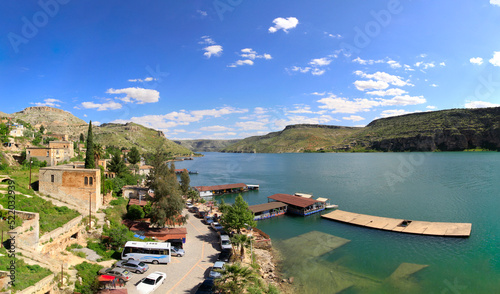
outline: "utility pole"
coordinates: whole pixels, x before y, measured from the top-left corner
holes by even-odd
[[[91,196],[92,192],[89,192],[89,231],[91,228]]]
[[[3,248],[3,244],[4,240],[3,237],[3,232],[4,232],[2,229],[1,238],[0,248]]]
[[[63,285],[63,271],[64,261],[61,265],[61,288]]]
[[[31,190],[31,169],[33,161],[30,159],[30,173],[29,180],[28,189]]]

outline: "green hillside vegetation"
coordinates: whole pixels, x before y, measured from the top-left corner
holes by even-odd
[[[359,132],[362,128],[341,127],[333,126],[305,125],[287,126],[283,131],[270,133],[263,136],[256,136],[247,138],[225,148],[222,152],[245,152],[268,153],[279,153],[300,152],[317,151],[321,149],[330,149],[334,146],[341,146],[345,138]]]
[[[147,152],[154,153],[158,146],[162,146],[167,151],[177,155],[192,155],[192,151],[165,138],[164,134],[160,131],[154,130],[135,123],[119,124],[113,124],[104,124],[98,127],[93,127],[95,141],[102,145],[107,145],[120,146],[129,149],[136,146],[141,152]]]
[[[386,151],[460,151],[471,149],[484,150],[500,150],[500,107],[496,108],[470,109],[457,109],[429,112],[417,113],[375,120],[363,128],[354,128],[314,125],[305,125],[287,126],[283,131],[247,138],[222,150],[224,152],[255,152],[270,153],[293,152]]]

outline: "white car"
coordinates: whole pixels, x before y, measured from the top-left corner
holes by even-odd
[[[166,277],[166,273],[161,272],[157,271],[148,275],[146,278],[142,279],[138,285],[137,286],[137,291],[142,294],[146,294],[151,293],[159,287],[165,281]]]

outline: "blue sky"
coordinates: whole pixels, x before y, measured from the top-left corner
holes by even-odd
[[[0,94],[3,112],[13,113],[30,106],[43,105],[61,108],[85,120],[100,123],[133,121],[162,131],[171,139],[211,138],[218,139],[242,138],[280,130],[289,124],[310,123],[351,126],[362,126],[377,118],[422,111],[500,106],[500,0],[410,1],[385,0],[381,1],[266,1],[232,0],[196,1],[99,1],[42,0],[4,2],[0,15]]]

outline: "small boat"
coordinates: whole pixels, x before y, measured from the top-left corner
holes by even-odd
[[[338,205],[332,204],[328,204],[324,207],[327,209],[337,209],[338,207]]]
[[[189,171],[189,174],[198,174],[198,171]]]
[[[337,209],[338,207],[338,205],[332,204],[330,204],[329,199],[325,198],[318,198],[317,201],[324,202],[325,204],[325,209]]]

